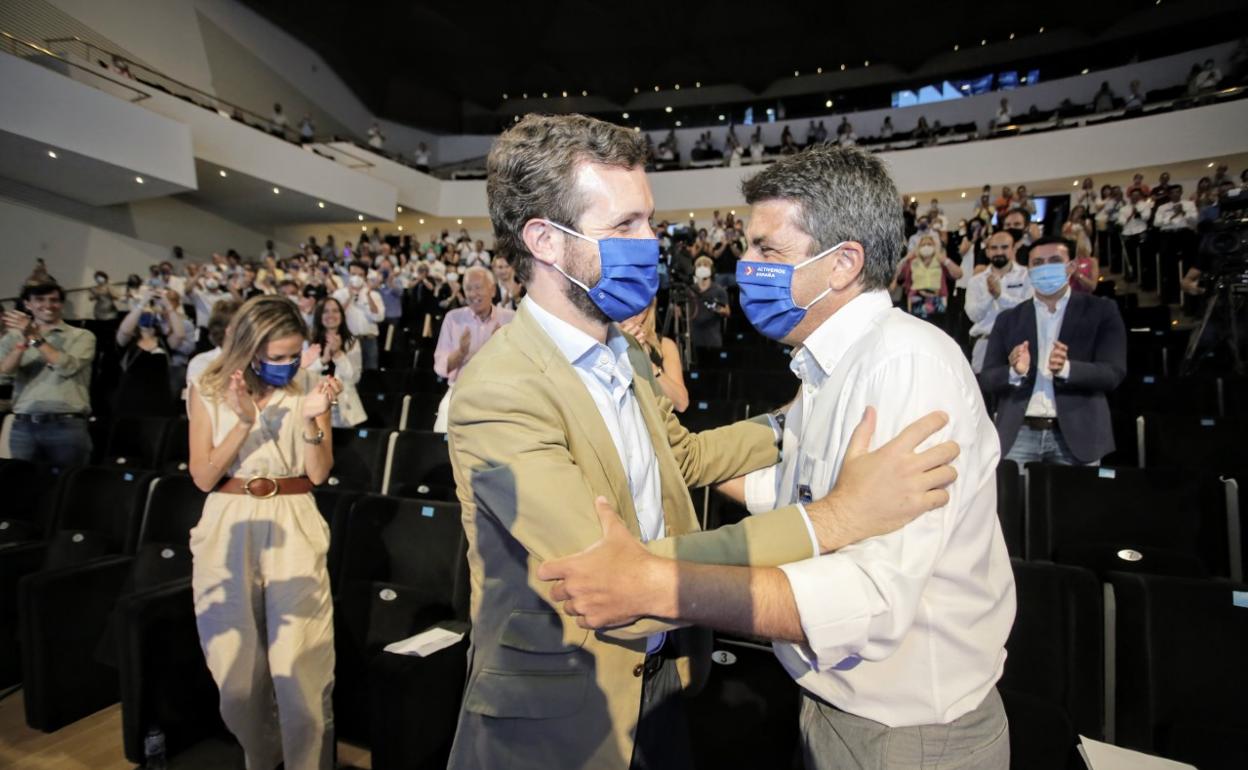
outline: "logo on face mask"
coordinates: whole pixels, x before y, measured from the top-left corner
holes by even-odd
[[[571,282],[587,293],[594,304],[610,319],[619,322],[636,315],[647,308],[657,292],[659,283],[659,241],[655,238],[614,238],[594,239],[550,220],[541,220],[568,234],[598,245],[602,276],[592,288],[574,278],[557,265],[551,265]]]
[[[826,288],[806,305],[800,307],[794,303],[792,293],[792,281],[794,272],[805,267],[842,248],[848,242],[841,242],[796,265],[743,261],[738,262],[737,275],[742,309],[747,318],[760,333],[772,339],[779,340],[787,336],[805,316],[808,310],[830,293],[831,287]]]

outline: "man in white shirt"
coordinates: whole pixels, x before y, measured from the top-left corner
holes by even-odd
[[[722,566],[661,559],[639,548],[611,517],[603,517],[605,538],[586,552],[542,565],[538,577],[561,580],[551,593],[584,627],[603,628],[643,615],[771,638],[778,658],[803,689],[802,728],[806,768],[907,768],[932,766],[1004,770],[1010,762],[1006,717],[995,684],[1002,672],[1015,609],[1013,574],[996,514],[995,474],[1000,455],[996,431],[983,406],[977,381],[956,344],[939,330],[894,308],[885,290],[897,262],[902,222],[895,205],[898,193],[879,159],[854,149],[822,146],[780,161],[742,184],[746,200],[753,206],[748,233],[751,248],[737,270],[744,312],[762,333],[797,347],[791,364],[803,387],[787,414],[781,463],[727,483],[720,491],[743,499],[754,514],[820,497],[835,483],[843,463],[863,442],[852,426],[867,409],[878,408],[875,442],[896,434],[914,417],[937,408],[950,416],[939,436],[964,446],[948,503],[897,531],[779,568]]]
[[[1182,263],[1194,263],[1198,212],[1193,201],[1183,199],[1183,189],[1181,185],[1173,184],[1168,187],[1168,199],[1157,205],[1153,215],[1153,225],[1158,230],[1159,240],[1157,252],[1159,261],[1158,285],[1160,298],[1165,303],[1174,304],[1180,301],[1179,286],[1180,277],[1187,270],[1180,267]]]
[[[364,370],[373,370],[379,368],[378,323],[384,321],[385,315],[384,302],[379,292],[367,286],[366,275],[369,268],[364,262],[354,261],[349,266],[349,278],[346,286],[336,291],[332,295],[345,309],[348,329],[360,342]]]
[[[972,354],[972,368],[977,374],[982,371],[988,340],[996,319],[1000,313],[1028,300],[1032,295],[1027,268],[1017,263],[1015,259],[1015,243],[1010,233],[1002,231],[994,234],[988,239],[986,250],[990,264],[989,269],[976,274],[969,281],[965,306],[965,311],[972,324],[970,335],[973,343]]]
[[[1118,216],[1123,242],[1125,276],[1128,283],[1133,283],[1140,278],[1142,270],[1140,258],[1143,242],[1147,234],[1149,222],[1151,218],[1152,202],[1136,183],[1129,190],[1129,202],[1119,210]],[[1135,175],[1141,179],[1142,175]]]

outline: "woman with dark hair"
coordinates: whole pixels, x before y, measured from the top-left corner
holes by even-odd
[[[361,347],[358,340],[351,333],[345,321],[345,312],[340,302],[332,297],[326,297],[318,303],[315,311],[309,347],[317,353],[317,357],[306,368],[311,375],[324,375],[336,378],[342,384],[342,392],[332,410],[332,427],[350,427],[365,421],[367,416],[355,388],[363,372]]]

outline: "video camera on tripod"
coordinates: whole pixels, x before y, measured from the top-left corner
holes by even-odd
[[[1208,298],[1200,324],[1194,331],[1188,344],[1181,370],[1184,375],[1195,369],[1197,353],[1201,347],[1208,348],[1211,359],[1225,346],[1229,348],[1231,369],[1238,374],[1245,374],[1243,342],[1247,338],[1248,314],[1248,191],[1235,189],[1226,193],[1219,201],[1219,216],[1206,225],[1200,241],[1197,258],[1200,271],[1199,284]]]

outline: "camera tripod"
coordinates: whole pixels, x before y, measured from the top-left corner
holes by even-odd
[[[1222,344],[1230,346],[1232,369],[1238,375],[1246,374],[1239,330],[1243,315],[1248,311],[1248,273],[1242,274],[1219,274],[1215,279],[1210,298],[1200,323],[1189,340],[1180,370],[1181,377],[1192,374],[1197,362],[1196,355],[1211,320],[1217,315],[1225,322],[1225,336],[1220,333],[1213,347],[1214,351]]]
[[[693,364],[693,351],[691,321],[693,310],[693,302],[692,289],[685,283],[673,283],[669,289],[667,305],[660,334],[674,340],[679,348],[684,369],[688,370]]]

